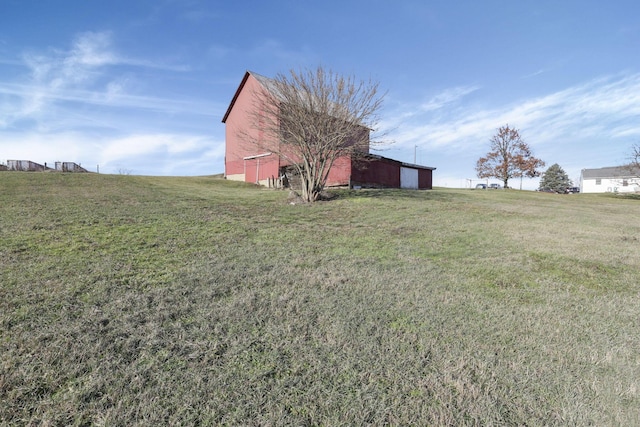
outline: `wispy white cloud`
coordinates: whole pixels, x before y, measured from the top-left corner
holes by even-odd
[[[0,122],[0,127],[6,127],[17,121],[27,119],[40,120],[59,102],[77,102],[104,106],[175,110],[180,111],[185,109],[184,101],[157,98],[131,93],[127,78],[109,73],[111,66],[122,65],[133,67],[142,67],[163,68],[173,70],[182,70],[186,67],[168,67],[148,60],[127,58],[117,53],[113,46],[111,32],[87,32],[79,35],[75,38],[69,50],[52,49],[46,52],[35,53],[31,52],[22,55],[22,65],[29,70],[28,78],[18,78],[0,83],[0,94],[8,98],[0,108],[4,114]]]
[[[406,110],[396,113],[403,124],[392,135],[398,144],[409,146],[423,144],[432,148],[459,151],[477,147],[488,140],[498,127],[508,123],[521,129],[532,145],[536,146],[589,137],[598,137],[604,140],[627,135],[636,135],[640,130],[640,74],[621,75],[598,79],[541,97],[524,100],[508,105],[491,108],[463,107],[457,104],[443,112],[441,107],[435,115],[431,109],[422,109],[418,106],[407,105]]]
[[[380,128],[391,134],[393,139],[400,145],[406,144],[413,145],[422,140],[426,126],[427,120],[434,123],[439,121],[440,116],[452,117],[456,108],[459,108],[464,98],[468,95],[480,89],[478,85],[471,85],[469,86],[462,86],[446,89],[421,102],[408,104],[393,100],[396,105],[396,107],[384,114],[380,124]]]
[[[95,67],[99,66],[116,64],[122,62],[126,62],[121,59],[112,51],[111,40],[111,33],[107,32],[88,32],[80,35],[74,42],[70,52],[66,57],[64,61],[65,65],[70,67],[74,67],[78,65]]]
[[[211,143],[211,139],[200,136],[181,135],[173,134],[138,134],[104,141],[100,155],[100,162],[106,164],[111,163],[117,160],[133,156],[144,155],[156,152],[164,152],[174,155],[206,149]]]
[[[110,32],[91,32],[78,35],[67,50],[51,49],[41,52],[33,52],[22,54],[22,66],[28,70],[28,74],[21,73],[0,83],[0,148],[5,159],[14,158],[45,162],[60,160],[80,162],[93,171],[99,164],[102,172],[116,173],[117,168],[142,172],[141,164],[149,174],[163,170],[181,174],[192,174],[204,170],[211,174],[213,165],[222,164],[224,156],[224,144],[212,138],[209,131],[198,135],[199,130],[208,129],[214,117],[219,120],[226,106],[203,99],[180,97],[164,97],[150,94],[148,85],[144,84],[138,74],[140,68],[150,67],[181,71],[181,67],[167,67],[151,61],[128,58],[118,52]],[[175,170],[176,164],[192,164],[191,170]]]
[[[47,121],[64,122],[69,125],[69,118],[77,114],[68,112],[83,104],[84,114],[92,114],[86,107],[109,108],[115,110],[133,109],[159,112],[165,114],[189,114],[194,116],[219,114],[225,106],[212,104],[202,100],[191,100],[183,98],[164,98],[148,95],[138,90],[140,85],[135,73],[136,67],[147,67],[162,68],[162,65],[145,60],[127,58],[117,52],[113,45],[111,32],[89,32],[78,35],[73,41],[70,50],[51,49],[44,53],[24,53],[22,65],[29,70],[28,78],[18,76],[0,83],[0,129],[12,127],[27,120],[33,122],[35,126],[48,126]],[[115,65],[128,67],[125,71],[112,69]],[[96,116],[95,120],[105,120]],[[104,115],[104,111],[95,114]],[[77,104],[72,109],[71,104]]]
[[[525,79],[533,77],[538,76],[548,71],[545,69],[540,69],[538,70],[533,72],[522,76],[522,79]]]
[[[479,89],[479,86],[461,86],[447,89],[433,97],[419,106],[420,112],[428,112],[438,110],[446,106],[456,102]]]
[[[25,108],[22,114],[33,112],[45,102],[72,102],[90,105],[118,108],[132,108],[170,113],[170,114],[187,113],[194,115],[204,115],[208,116],[218,114],[223,105],[188,99],[173,99],[127,93],[127,80],[116,79],[106,84],[104,88],[96,90],[84,88],[71,88],[61,91],[45,87],[36,87],[26,84],[0,83],[0,94],[21,98],[26,101],[39,101],[31,108]]]
[[[224,142],[200,135],[176,134],[137,134],[115,139],[107,139],[101,143],[101,150],[97,161],[104,170],[116,171],[122,168],[137,173],[145,174],[154,169],[156,174],[160,171],[166,175],[181,175],[208,174],[222,172],[222,170],[214,170],[214,165],[222,163],[224,158]]]
[[[55,49],[45,53],[27,53],[23,55],[23,59],[30,72],[31,78],[30,83],[35,87],[42,87],[52,90],[60,90],[86,83],[91,81],[98,77],[100,68],[125,62],[112,50],[110,32],[89,32],[81,34],[73,41],[71,49],[67,51]]]

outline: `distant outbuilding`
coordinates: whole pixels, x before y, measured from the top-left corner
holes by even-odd
[[[31,172],[40,171],[44,171],[48,168],[45,166],[29,160],[7,160],[7,170],[12,171],[27,171]]]
[[[629,166],[618,166],[614,167],[606,167],[595,169],[584,169],[581,171],[580,186],[581,193],[595,193],[616,192],[625,193],[640,192],[640,169]]]
[[[44,165],[28,160],[7,160],[7,165],[0,165],[0,170],[35,172],[49,171],[68,172],[89,172],[85,168],[73,162],[65,162],[55,161],[55,168],[51,168],[45,163]]]

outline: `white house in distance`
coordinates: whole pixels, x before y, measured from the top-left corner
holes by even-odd
[[[607,167],[595,169],[582,169],[580,180],[580,191],[583,193],[594,193],[617,192],[623,193],[640,192],[640,170],[629,166],[618,166],[616,167]]]

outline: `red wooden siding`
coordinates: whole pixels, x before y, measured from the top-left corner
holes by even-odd
[[[350,184],[364,187],[401,188],[401,173],[400,171],[402,167],[417,169],[418,173],[418,189],[432,189],[432,178],[433,168],[428,168],[415,165],[409,165],[395,160],[373,155],[370,161],[361,163],[354,165]]]
[[[249,144],[246,138],[239,133],[244,132],[248,134],[250,138],[267,143],[264,139],[264,135],[251,124],[251,117],[255,93],[263,89],[254,77],[247,73],[235,95],[232,106],[225,117],[225,137],[226,141],[225,150],[225,176],[243,175],[247,172],[253,174],[242,179],[247,182],[256,182],[256,168],[258,161],[249,161],[244,158],[261,155],[268,151],[264,148]],[[277,158],[273,156],[276,160],[266,161],[269,167],[263,171],[269,176],[264,178],[261,171],[259,180],[268,179],[273,173],[277,178],[279,166]],[[261,158],[261,162],[266,160]]]
[[[381,158],[368,161],[364,161],[355,165],[352,175],[352,185],[356,185],[364,187],[400,188],[400,163]]]
[[[432,189],[433,183],[433,171],[430,169],[419,169],[419,189]]]
[[[349,186],[352,172],[352,163],[349,157],[339,157],[335,162],[329,173],[327,183],[328,186]]]
[[[279,174],[279,164],[277,156],[274,154],[269,154],[271,155],[244,159],[244,166],[245,182],[257,183],[267,181],[273,178],[278,178]]]

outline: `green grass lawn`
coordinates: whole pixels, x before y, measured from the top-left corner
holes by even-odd
[[[432,191],[336,190],[334,200],[308,205],[290,205],[285,192],[262,189],[211,177],[174,178],[79,174],[2,172],[0,184],[0,425],[572,425],[639,425],[640,412],[640,201],[607,195],[558,195],[529,192],[436,189]]]

